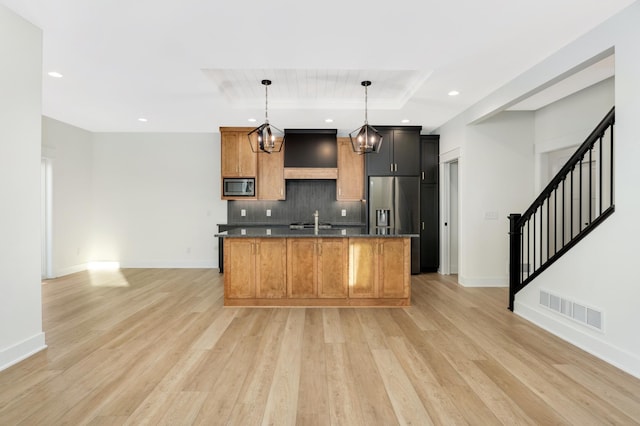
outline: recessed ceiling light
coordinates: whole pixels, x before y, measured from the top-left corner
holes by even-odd
[[[47,74],[50,76],[56,78],[61,78],[64,76],[60,73],[55,71],[52,71]]]
[[[408,123],[411,121],[408,119],[402,119],[401,122],[404,123]]]
[[[453,90],[448,93],[449,96],[456,96],[460,94],[459,91],[455,90]]]
[[[251,122],[255,122],[258,121],[254,118],[249,118],[248,121]]]
[[[328,118],[324,120],[326,121],[324,122],[328,123],[332,123],[334,120],[330,118]]]
[[[141,118],[143,117],[139,118],[138,117],[138,121],[142,122],[146,122],[149,121],[145,118]]]

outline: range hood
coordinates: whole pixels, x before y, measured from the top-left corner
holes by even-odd
[[[337,129],[285,129],[284,164],[284,179],[337,179]]]

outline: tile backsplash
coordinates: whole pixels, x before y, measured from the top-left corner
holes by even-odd
[[[243,200],[227,201],[228,224],[281,224],[286,225],[296,222],[314,222],[313,212],[318,209],[320,222],[326,222],[334,224],[363,224],[366,219],[366,212],[365,203],[361,201],[336,201],[336,182],[332,180],[286,180],[286,200],[280,201],[271,201]],[[341,215],[342,209],[346,210],[346,216]],[[246,216],[241,215],[242,210],[246,211]],[[267,216],[267,210],[271,211],[271,216]]]

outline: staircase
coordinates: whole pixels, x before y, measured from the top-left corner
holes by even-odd
[[[528,284],[581,240],[614,212],[614,135],[615,107],[605,117],[530,206],[523,214],[513,214],[509,216],[510,224],[509,309],[513,312],[515,294]]]

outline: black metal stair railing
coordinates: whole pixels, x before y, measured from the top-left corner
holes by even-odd
[[[509,309],[513,311],[515,294],[551,265],[614,212],[614,138],[615,106],[577,150],[526,211],[522,214],[513,214],[509,215],[510,222]]]

